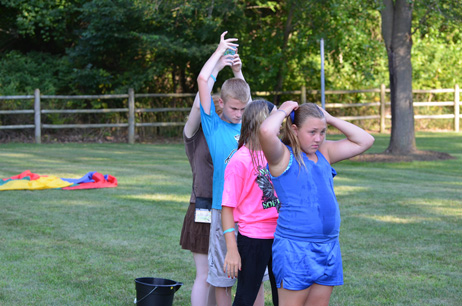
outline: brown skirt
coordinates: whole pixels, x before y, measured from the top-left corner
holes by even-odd
[[[183,249],[189,250],[194,253],[207,254],[208,252],[210,229],[210,223],[197,223],[194,221],[195,211],[195,204],[191,202],[184,218],[184,220],[180,238],[180,244]]]

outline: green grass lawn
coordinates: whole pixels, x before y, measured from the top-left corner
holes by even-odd
[[[179,246],[180,230],[189,201],[191,174],[182,144],[155,145],[151,144],[0,144],[0,179],[28,170],[40,174],[77,179],[92,170],[115,176],[120,184],[117,188],[85,190],[0,191],[0,305],[132,305],[136,294],[134,279],[140,277],[155,277],[171,279],[185,283],[175,295],[174,305],[188,305],[195,272],[192,255]],[[424,162],[378,163],[346,161],[333,165],[339,174],[334,180],[342,217],[340,238],[343,256],[345,285],[335,288],[331,300],[331,305],[462,305],[462,133],[417,133],[418,149],[448,152],[456,158],[452,160]],[[389,135],[376,135],[376,142],[369,153],[382,153],[388,144]],[[270,305],[270,290],[266,285],[266,302]]]

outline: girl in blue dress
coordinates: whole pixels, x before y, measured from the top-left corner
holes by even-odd
[[[279,305],[328,305],[333,287],[343,284],[343,270],[339,243],[340,213],[334,190],[333,179],[337,172],[330,165],[364,152],[372,146],[374,139],[370,134],[355,125],[334,117],[312,102],[300,105],[292,100],[282,103],[280,108],[263,122],[259,131],[260,144],[267,159],[273,183],[281,203],[273,246],[273,270],[278,289]],[[329,141],[325,139],[328,124],[338,129],[346,138],[336,141]],[[282,123],[282,142],[279,136]]]

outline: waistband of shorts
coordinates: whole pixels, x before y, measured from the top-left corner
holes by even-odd
[[[291,240],[307,242],[314,243],[329,243],[334,242],[339,240],[339,236],[338,235],[334,237],[304,237],[288,235],[282,235],[276,232],[274,235],[274,239],[287,239]]]

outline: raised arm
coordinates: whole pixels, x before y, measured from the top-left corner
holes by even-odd
[[[333,164],[339,161],[353,157],[366,151],[372,146],[375,140],[374,137],[359,127],[353,124],[332,116],[328,112],[321,108],[325,116],[327,124],[328,124],[336,128],[346,136],[346,138],[338,141],[330,141],[326,140],[321,146],[319,150],[326,156],[329,162]]]
[[[194,102],[184,127],[184,133],[187,138],[190,138],[195,135],[199,128],[201,122],[200,115],[200,102],[199,93],[197,93],[195,97]]]
[[[208,80],[213,71],[214,68],[221,57],[228,48],[236,49],[239,46],[233,42],[237,41],[237,38],[231,38],[225,39],[224,36],[228,33],[226,32],[221,34],[220,42],[216,50],[207,61],[204,65],[197,79],[199,91],[200,98],[200,102],[206,114],[210,114],[211,98],[211,91],[208,87]],[[232,66],[234,58],[233,56],[226,56],[227,65]]]
[[[298,107],[298,103],[293,101],[286,101],[261,124],[259,131],[259,138],[261,147],[267,160],[270,172],[274,176],[278,176],[282,174],[287,167],[290,160],[290,152],[280,140],[278,136],[279,134],[281,125],[283,121],[290,112]]]
[[[236,48],[236,52],[233,56],[232,54],[232,64],[231,68],[233,72],[235,78],[239,78],[245,81],[245,79],[242,72],[242,62]]]
[[[188,119],[185,125],[184,129],[184,133],[186,137],[190,138],[196,133],[199,128],[201,122],[200,115],[200,98],[198,92],[195,97],[193,105],[189,114]],[[221,57],[213,69],[212,74],[216,77],[221,70],[226,66],[227,60],[223,57]],[[214,86],[215,80],[209,77],[207,84],[209,91],[211,92]]]
[[[233,55],[233,60],[232,65],[231,67],[235,78],[239,78],[245,81],[245,79],[242,72],[242,63],[239,55],[236,49],[236,54]],[[252,97],[250,97],[250,101],[248,102],[252,102]]]

